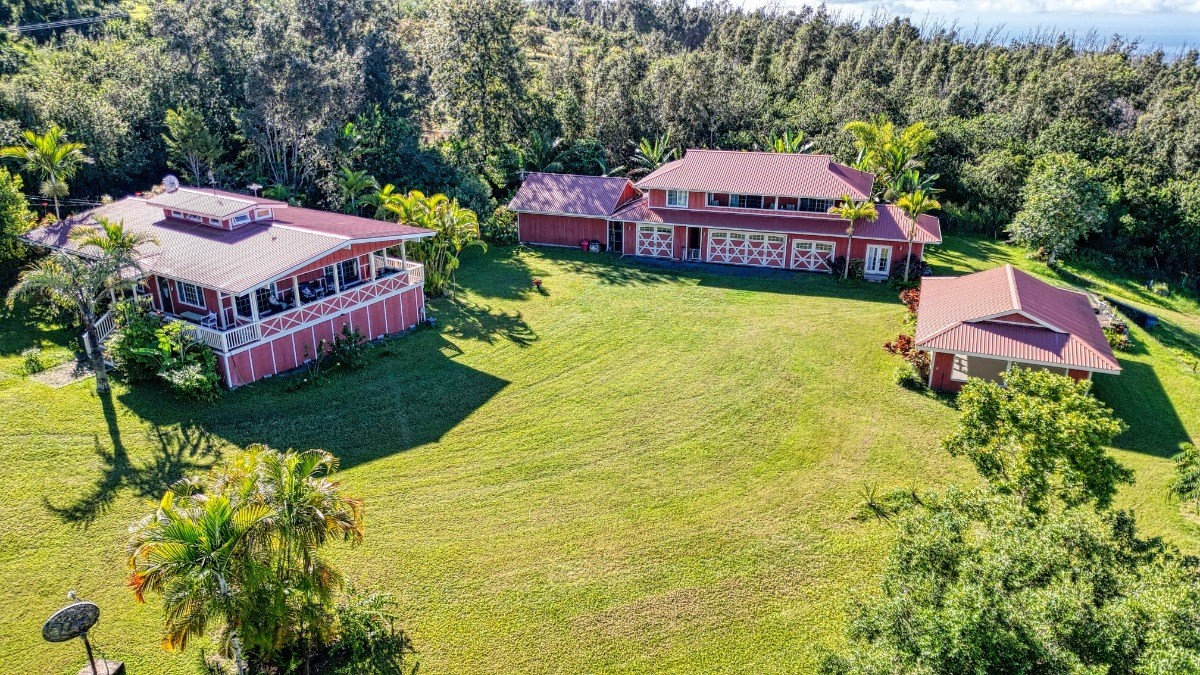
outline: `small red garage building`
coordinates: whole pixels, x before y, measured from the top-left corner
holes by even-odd
[[[321,340],[332,341],[346,324],[358,328],[368,340],[409,329],[424,319],[423,266],[407,260],[406,242],[434,235],[429,230],[337,213],[295,207],[283,202],[218,190],[182,187],[148,198],[128,197],[26,234],[24,238],[35,245],[87,255],[69,235],[77,227],[95,227],[98,216],[123,224],[128,231],[150,235],[155,241],[139,247],[144,274],[136,294],[148,296],[153,308],[182,323],[193,337],[213,347],[225,385],[234,387],[295,368],[317,356]],[[100,320],[102,341],[113,329],[111,311]]]
[[[666,164],[636,183],[620,178],[535,173],[528,176],[509,206],[518,216],[519,238],[523,243],[574,246],[591,239],[625,255],[832,273],[834,259],[848,255],[863,260],[868,278],[883,278],[908,255],[908,239],[911,232],[913,259],[921,258],[924,246],[942,242],[939,219],[925,214],[915,222],[892,204],[878,204],[879,220],[857,224],[851,245],[845,221],[827,212],[846,194],[855,200],[870,200],[874,176],[837,163],[828,155],[707,150],[691,149],[680,159]]]
[[[1100,322],[1086,294],[1054,286],[1007,265],[960,277],[926,277],[922,282],[914,346],[931,354],[930,388],[942,391],[958,391],[968,378],[996,380],[1013,365],[1051,370],[1080,380],[1092,378],[1093,373],[1119,373],[1121,369],[1103,332]]]

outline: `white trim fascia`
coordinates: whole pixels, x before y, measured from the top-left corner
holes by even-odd
[[[1014,360],[1009,357],[1000,357],[995,355],[965,351],[956,351],[944,349],[936,350],[926,347],[915,345],[918,350],[930,352],[931,354],[944,353],[997,360],[1009,360],[1019,364],[1030,364],[1042,366],[1049,368],[1064,368],[1070,370],[1077,370],[1109,374],[1117,374],[1123,371],[1119,369],[1115,370],[1060,363],[1056,363],[1027,359]]]

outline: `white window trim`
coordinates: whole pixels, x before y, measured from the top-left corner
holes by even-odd
[[[233,216],[232,221],[233,224],[243,224],[247,223],[251,221],[251,217],[249,213],[244,213]]]
[[[665,192],[665,207],[670,208],[687,208],[690,200],[690,192],[685,190],[667,189]],[[671,201],[672,194],[683,196],[683,204],[672,204]]]
[[[176,290],[179,301],[184,304],[195,307],[199,307],[207,309],[203,288],[198,285],[187,282],[176,280]],[[184,288],[189,288],[195,292],[198,302],[191,302],[188,298]]]

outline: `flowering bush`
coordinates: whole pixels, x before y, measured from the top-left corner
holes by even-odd
[[[901,301],[906,307],[909,313],[914,314],[917,312],[920,298],[920,288],[907,288],[900,293],[899,297]]]
[[[885,342],[883,346],[887,352],[901,356],[915,372],[921,385],[928,380],[930,371],[930,359],[928,353],[915,348],[915,341],[913,336],[902,333],[894,340]],[[900,373],[898,369],[896,375],[899,381]]]

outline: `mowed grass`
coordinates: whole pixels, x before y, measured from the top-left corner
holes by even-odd
[[[900,389],[890,379],[897,360],[879,347],[900,330],[904,311],[892,291],[881,285],[844,286],[825,276],[654,268],[575,251],[501,248],[468,255],[458,277],[465,290],[429,305],[439,324],[376,349],[363,370],[333,374],[316,387],[289,393],[284,379],[240,389],[210,407],[181,403],[156,388],[117,386],[111,399],[97,398],[89,381],[51,390],[20,375],[19,350],[32,343],[67,344],[67,337],[18,313],[0,325],[0,441],[9,483],[0,493],[0,662],[19,671],[71,672],[83,664],[80,646],[43,644],[38,627],[72,588],[103,607],[94,642],[108,655],[126,660],[132,672],[194,672],[201,644],[180,655],[161,650],[158,597],[139,607],[125,587],[124,544],[129,523],[152,510],[165,485],[248,443],[325,448],[341,456],[345,489],[367,500],[367,541],[358,550],[337,546],[330,553],[354,584],[395,593],[420,654],[423,672],[790,672],[811,670],[824,649],[840,646],[849,602],[873,590],[893,533],[887,524],[851,520],[864,486],[933,488],[976,481],[970,467],[937,448],[957,415],[946,401]],[[1122,491],[1122,503],[1137,505],[1144,527],[1200,552],[1196,530],[1162,496],[1176,433],[1197,430],[1195,379],[1139,332],[1138,379],[1131,385],[1100,382],[1101,396],[1135,399],[1114,407],[1156,414],[1173,401],[1179,422],[1162,432],[1142,418],[1118,455],[1138,470],[1138,484]],[[949,247],[943,265],[981,264],[968,248]],[[1159,382],[1163,396],[1137,404],[1142,380]]]

